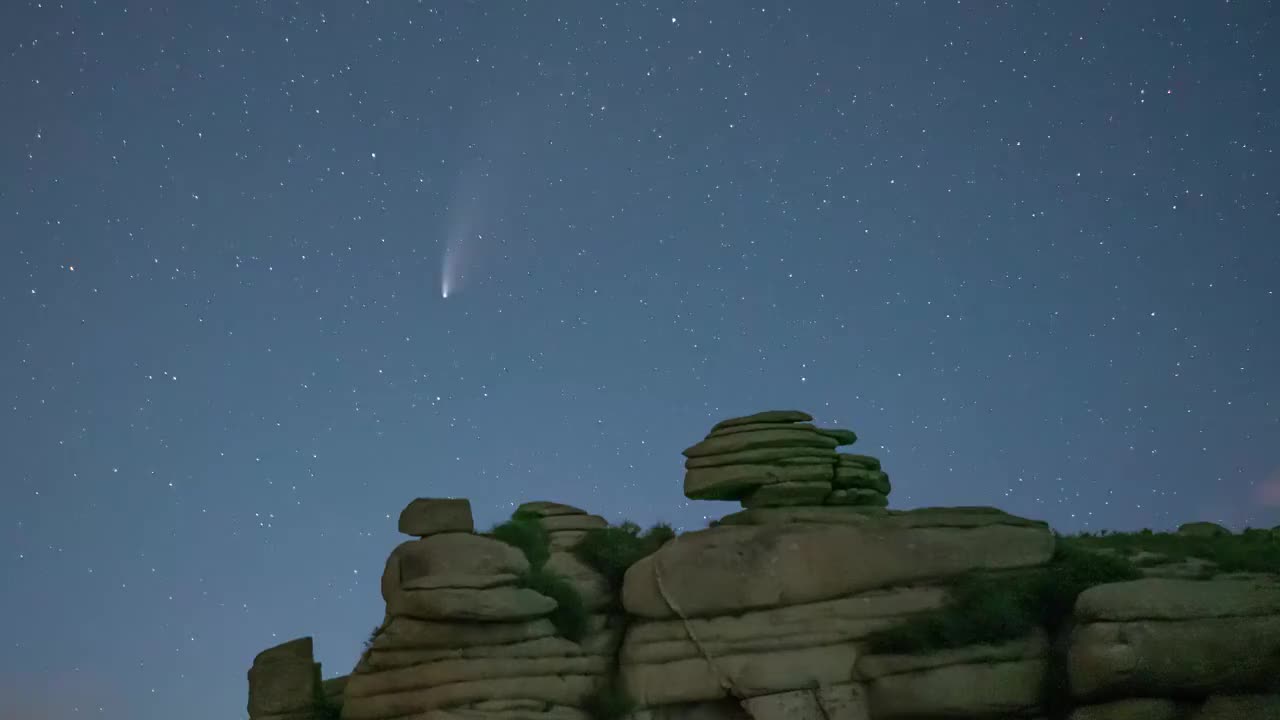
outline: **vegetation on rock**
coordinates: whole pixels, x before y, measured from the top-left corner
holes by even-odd
[[[591,530],[574,546],[573,551],[578,558],[601,574],[616,591],[621,587],[626,570],[642,558],[653,553],[664,544],[675,537],[675,532],[669,525],[658,523],[642,533],[639,526],[631,522],[625,522],[618,526]]]
[[[320,699],[315,702],[312,710],[311,717],[315,720],[340,720],[341,714],[342,706],[327,699]]]
[[[567,580],[559,575],[544,568],[539,568],[528,571],[521,579],[522,585],[556,601],[558,607],[550,614],[549,618],[561,636],[578,643],[587,633],[589,628],[589,613],[579,591]]]
[[[636,707],[634,700],[628,694],[615,674],[610,680],[599,687],[597,691],[583,700],[583,708],[593,720],[620,720],[632,714]]]
[[[1191,559],[1200,559],[1212,563],[1216,572],[1257,572],[1280,573],[1280,536],[1268,530],[1245,529],[1242,533],[1216,536],[1200,536],[1172,533],[1157,533],[1147,530],[1136,532],[1102,532],[1098,534],[1085,533],[1069,538],[1069,542],[1081,548],[1097,551],[1107,551],[1132,560],[1136,565],[1143,566],[1181,562]]]
[[[1059,536],[1054,556],[1046,566],[1032,570],[1004,575],[976,574],[961,576],[951,587],[950,602],[946,607],[919,615],[899,625],[874,633],[867,638],[868,652],[876,654],[912,654],[982,644],[999,644],[1025,637],[1038,626],[1053,633],[1069,619],[1076,597],[1085,590],[1095,585],[1141,578],[1141,572],[1128,560],[1081,547],[1074,539]]]
[[[517,512],[509,520],[496,526],[490,532],[491,536],[522,551],[529,563],[529,569],[520,579],[520,584],[556,601],[557,607],[548,617],[560,635],[574,642],[580,641],[587,633],[589,626],[589,612],[580,593],[574,585],[566,579],[544,567],[551,555],[549,534],[536,514]]]
[[[517,512],[511,519],[494,527],[489,534],[496,539],[506,543],[522,551],[529,563],[531,569],[541,568],[550,557],[550,545],[548,532],[542,525],[538,516],[530,514]]]

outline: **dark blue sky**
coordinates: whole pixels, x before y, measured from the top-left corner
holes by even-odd
[[[698,527],[734,505],[683,500],[680,452],[724,416],[793,406],[862,435],[857,450],[881,456],[895,483],[892,505],[991,504],[1070,530],[1172,526],[1191,519],[1266,526],[1280,523],[1280,16],[1272,2],[1050,3],[911,2],[699,3],[11,3],[0,26],[0,254],[2,522],[0,704],[4,717],[209,720],[244,717],[247,666],[260,648],[311,633],[328,674],[346,673],[382,610],[377,583],[401,507],[414,496],[469,496],[484,527],[525,499],[555,499],[621,518]]]

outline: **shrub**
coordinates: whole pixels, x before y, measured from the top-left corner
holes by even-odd
[[[1267,531],[1246,530],[1240,534],[1206,537],[1187,536],[1174,533],[1153,533],[1149,529],[1134,533],[1111,533],[1095,535],[1084,533],[1066,539],[1067,543],[1083,549],[1107,549],[1124,556],[1131,556],[1141,552],[1155,553],[1162,558],[1141,559],[1143,565],[1183,561],[1196,558],[1212,562],[1218,572],[1280,572],[1280,543]]]
[[[589,613],[579,592],[569,581],[558,575],[543,568],[529,570],[521,579],[522,585],[556,601],[558,607],[548,616],[560,635],[574,642],[580,641],[586,634],[589,628]]]
[[[494,527],[489,533],[492,537],[520,549],[528,560],[532,570],[540,569],[546,562],[550,555],[549,536],[538,517],[524,513],[516,513],[511,519]]]
[[[981,644],[998,644],[1024,637],[1036,627],[1044,627],[1054,633],[1068,620],[1079,592],[1095,585],[1135,579],[1142,575],[1129,561],[1083,549],[1059,536],[1054,555],[1046,567],[1007,575],[973,574],[961,577],[950,588],[949,604],[944,608],[920,614],[898,625],[874,633],[867,638],[868,651],[873,654],[886,653],[910,654]]]
[[[341,720],[341,714],[342,706],[325,699],[321,699],[314,702],[312,716],[313,720]]]
[[[383,625],[378,625],[373,629],[368,637],[364,642],[364,649],[367,651],[371,649],[374,643],[383,630]]]
[[[619,526],[590,530],[572,549],[578,558],[604,576],[615,590],[621,587],[626,570],[637,561],[654,552],[675,536],[674,530],[667,524],[657,524],[642,534],[639,527],[633,523],[627,522]]]
[[[596,692],[586,697],[583,702],[583,708],[593,720],[620,720],[631,714],[635,708],[635,703],[615,676],[607,683],[599,687]]]

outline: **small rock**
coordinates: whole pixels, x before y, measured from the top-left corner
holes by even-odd
[[[586,515],[586,511],[570,505],[547,501],[532,501],[521,504],[516,510],[516,514],[531,514],[546,517],[568,515]]]
[[[775,410],[761,412],[746,416],[731,418],[722,421],[713,426],[712,431],[718,430],[729,427],[754,423],[785,423],[808,422],[813,420],[812,416],[802,411],[790,410]]]
[[[398,524],[399,532],[412,536],[423,537],[446,532],[474,532],[474,523],[470,504],[468,499],[418,498],[408,504],[400,514]]]
[[[1230,535],[1232,534],[1230,530],[1216,523],[1201,521],[1203,522],[1192,522],[1181,524],[1176,532],[1180,535],[1196,537],[1216,537]]]

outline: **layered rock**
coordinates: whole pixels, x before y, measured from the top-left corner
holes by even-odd
[[[887,474],[881,471],[879,460],[865,455],[838,453],[836,448],[856,442],[856,434],[847,430],[819,428],[811,423],[812,416],[800,411],[768,411],[752,415],[728,419],[715,425],[702,441],[684,450],[686,472],[683,491],[691,499],[739,500],[745,507],[773,507],[839,505],[881,507],[886,505],[890,488]]]
[[[520,550],[493,538],[468,532],[435,532],[398,546],[389,556],[381,583],[387,616],[345,686],[343,716],[347,720],[385,720],[434,713],[441,719],[450,717],[518,719],[531,714],[559,720],[584,720],[583,703],[597,690],[613,664],[620,629],[605,615],[593,616],[586,636],[577,643],[560,636],[548,616],[557,608],[557,601],[523,585],[530,563]],[[586,516],[579,511],[561,513],[553,517]],[[566,553],[556,552],[552,559],[564,564]],[[568,567],[566,577],[579,569]]]
[[[1096,586],[1079,595],[1075,608],[1076,628],[1071,632],[1067,668],[1072,692],[1080,702],[1094,704],[1136,698],[1167,698],[1171,699],[1280,692],[1280,582],[1269,578],[1196,580],[1155,578]]]
[[[248,713],[251,720],[312,720],[317,710],[317,702],[322,698],[321,673],[320,665],[314,661],[312,637],[304,637],[269,648],[256,656],[248,673],[249,694]]]
[[[799,411],[773,411],[721,421],[686,453],[685,492],[692,499],[737,499],[745,508],[666,543],[627,568],[620,592],[572,552],[591,530],[607,527],[605,519],[572,506],[544,501],[521,504],[513,519],[538,524],[547,534],[550,559],[533,569],[523,551],[474,532],[467,501],[418,499],[401,514],[400,529],[415,538],[393,549],[382,577],[385,619],[350,677],[321,682],[308,637],[260,653],[250,672],[250,720],[313,720],[319,699],[349,720],[591,720],[595,702],[619,685],[637,706],[629,720],[885,720],[1046,718],[1078,720],[1280,720],[1280,582],[1274,574],[1225,573],[1221,570],[1268,567],[1227,553],[1212,554],[1222,566],[1186,551],[1231,538],[1222,526],[1194,522],[1148,546],[1096,537],[1093,544],[1061,545],[1044,524],[983,506],[888,510],[889,480],[876,458],[838,451],[856,439],[850,431],[821,429]],[[1134,569],[1093,567],[1089,555],[1043,570],[1057,550],[1110,553],[1139,565],[1147,579],[1096,585],[1080,594],[1068,618],[1066,602],[1088,581],[1069,576],[1051,595],[1031,594],[1059,570],[1118,578],[1140,576]],[[575,643],[556,629],[568,627],[554,597],[567,598],[562,584],[546,582],[546,573],[566,579],[590,614],[587,635]],[[1017,604],[1028,597],[1058,599],[1052,621]],[[974,576],[996,597],[975,605],[973,585],[956,582]],[[978,631],[957,620],[957,608],[980,608]],[[1280,541],[1272,531],[1252,531],[1240,547]],[[1003,639],[978,641],[988,630]]]

